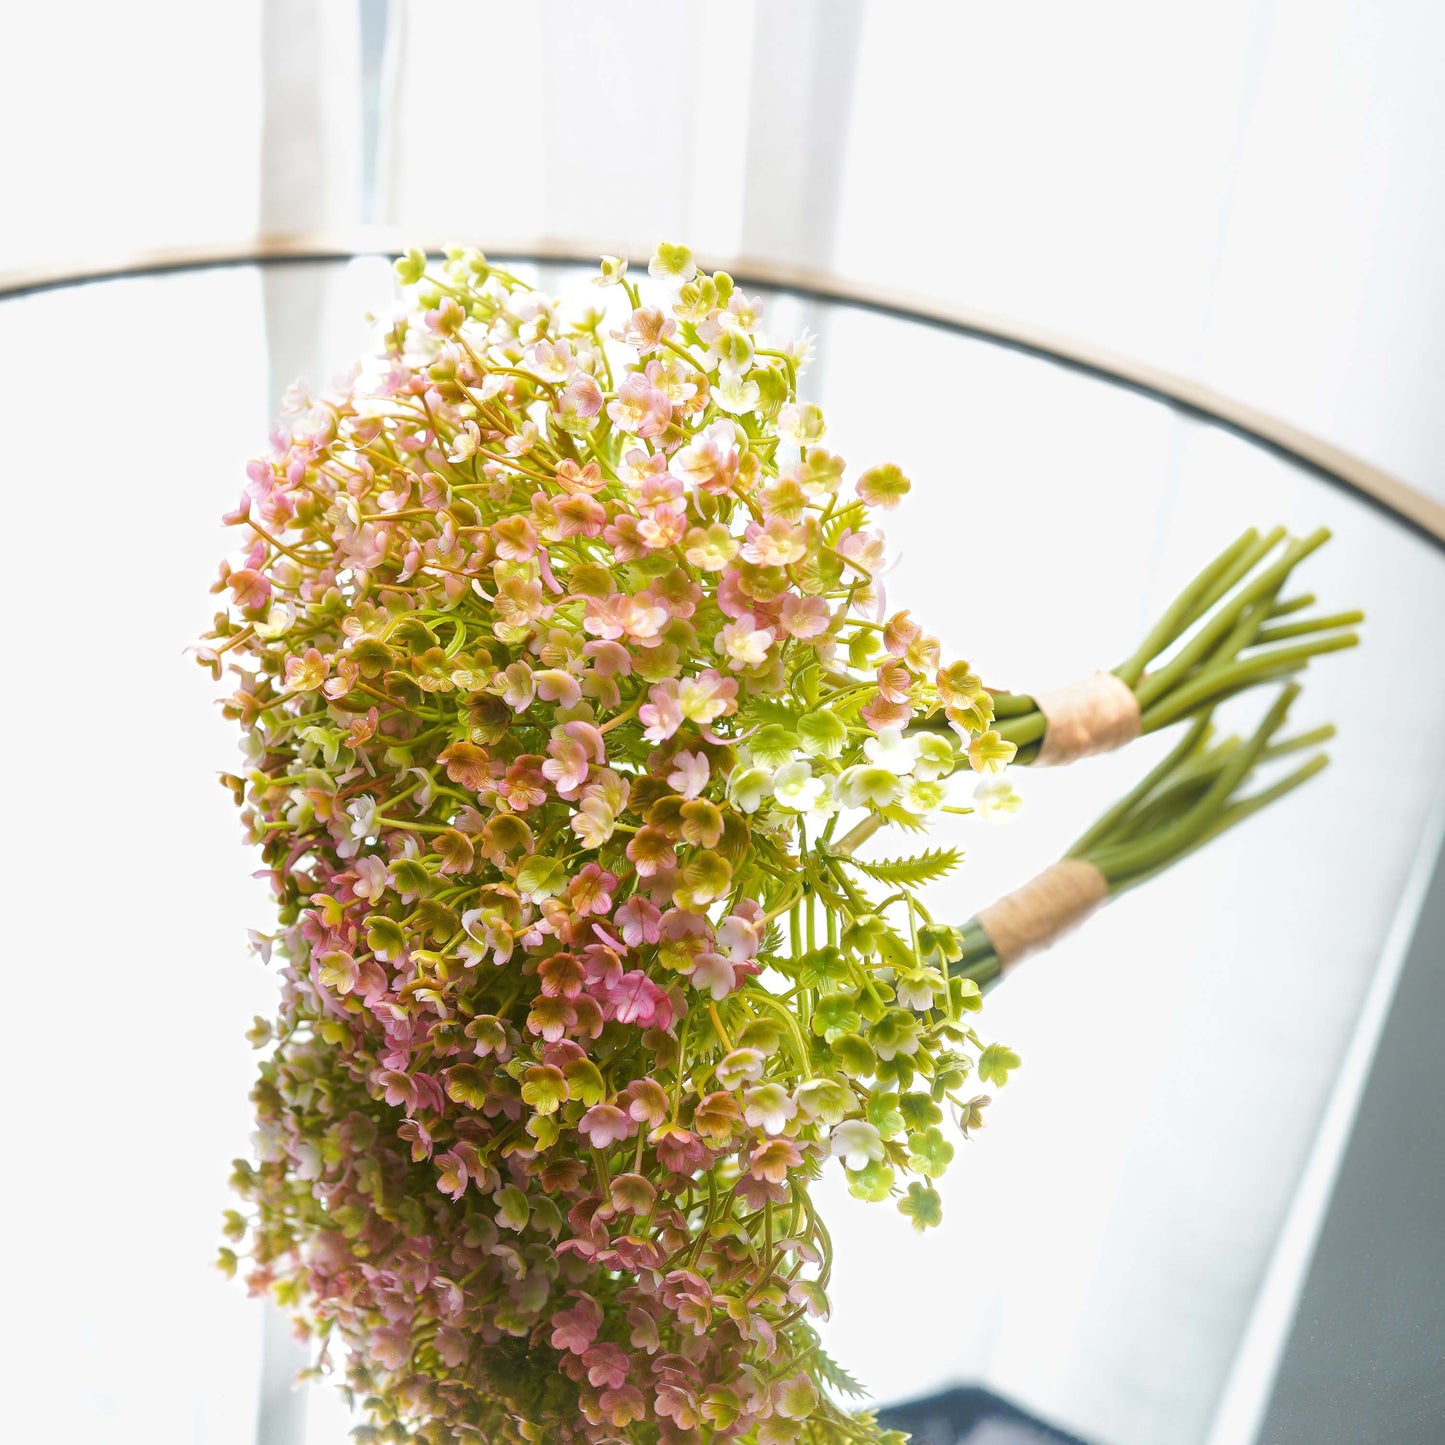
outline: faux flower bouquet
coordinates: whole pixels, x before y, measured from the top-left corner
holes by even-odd
[[[646,300],[618,259],[595,278],[615,303],[572,313],[470,249],[397,263],[410,298],[342,392],[292,403],[233,516],[244,553],[219,580],[231,603],[206,639],[202,660],[238,682],[224,707],[243,727],[246,768],[228,779],[275,888],[281,927],[258,946],[282,963],[279,1017],[258,1023],[257,1152],[234,1176],[250,1209],[229,1215],[223,1263],[291,1308],[371,1420],[359,1437],[385,1441],[874,1441],[895,1437],[838,1401],[857,1388],[823,1353],[810,1321],[826,1311],[831,1247],[809,1189],[825,1167],[843,1168],[857,1195],[895,1203],[922,1230],[940,1219],[935,1181],[1018,1059],[974,1030],[982,992],[1013,955],[1300,780],[1317,762],[1249,801],[1237,794],[1257,764],[1319,738],[1274,743],[1286,697],[1250,742],[1213,743],[1207,709],[1238,688],[1298,670],[1312,653],[1352,640],[1348,617],[1282,624],[1281,585],[1311,545],[1248,535],[1206,571],[1129,663],[1065,699],[996,694],[906,613],[889,613],[878,581],[885,545],[872,520],[910,491],[897,466],[875,465],[850,480],[796,384],[808,347],[768,343],[757,303],[723,274],[699,274],[685,247],[660,247]],[[1054,884],[960,929],[933,917],[918,891],[959,862],[947,848],[865,860],[854,852],[880,826],[918,833],[950,802],[950,778],[1055,747],[1059,760],[1187,716],[1195,719],[1179,748],[1076,849],[1062,903]]]

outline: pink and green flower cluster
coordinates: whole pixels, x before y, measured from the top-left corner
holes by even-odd
[[[469,249],[397,263],[409,299],[344,388],[317,398],[296,394],[233,515],[243,550],[217,583],[228,599],[201,657],[235,684],[223,706],[243,727],[246,767],[229,780],[276,892],[281,927],[260,946],[283,967],[279,1018],[258,1026],[257,1154],[236,1176],[250,1209],[227,1223],[250,1284],[292,1307],[367,1410],[375,1441],[878,1441],[879,1427],[837,1402],[852,1382],[823,1355],[810,1321],[826,1312],[831,1247],[809,1191],[825,1167],[843,1168],[857,1195],[895,1202],[921,1228],[936,1222],[952,1124],[979,1122],[975,1077],[1001,1083],[1014,1056],[982,1045],[968,1024],[979,990],[949,973],[958,934],[933,923],[916,890],[958,861],[950,851],[864,864],[852,849],[882,824],[914,828],[947,803],[949,774],[1007,763],[980,680],[883,596],[884,544],[870,513],[901,501],[909,482],[890,464],[848,479],[817,408],[797,399],[806,347],[769,344],[758,301],[664,245],[646,299],[618,260],[603,261],[599,301],[571,311]],[[911,727],[945,715],[953,731]]]

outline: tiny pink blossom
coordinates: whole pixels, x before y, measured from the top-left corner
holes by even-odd
[[[880,533],[867,531],[859,532],[849,529],[844,532],[837,542],[835,550],[854,564],[857,569],[870,576],[882,570],[884,562],[884,539]]]
[[[568,888],[573,907],[579,915],[593,914],[604,917],[611,912],[613,900],[612,894],[618,885],[618,878],[613,872],[603,870],[596,862],[586,864],[572,880]]]
[[[806,534],[781,517],[774,517],[762,524],[754,522],[747,529],[741,553],[745,560],[760,566],[786,566],[801,559],[807,552]]]
[[[615,400],[607,404],[607,415],[621,431],[647,438],[659,436],[671,421],[672,407],[666,395],[651,384],[644,375],[633,371],[625,378]]]
[[[908,701],[890,702],[880,693],[868,704],[859,711],[866,725],[875,732],[881,732],[887,729],[901,727],[912,719],[913,709]]]
[[[287,690],[293,692],[311,691],[319,688],[329,674],[329,661],[316,647],[309,647],[303,656],[287,656],[284,667],[284,677]]]
[[[736,965],[725,955],[714,952],[703,952],[694,956],[689,976],[694,987],[710,993],[713,999],[720,1000],[726,997],[738,986],[738,971]]]
[[[455,1152],[448,1151],[435,1157],[434,1162],[438,1169],[438,1188],[454,1200],[460,1199],[466,1191],[468,1184],[468,1176],[466,1166]]]
[[[599,1104],[587,1109],[576,1127],[587,1139],[591,1146],[604,1149],[634,1136],[638,1125],[625,1113],[613,1105]]]
[[[623,974],[609,994],[608,1001],[613,1017],[619,1022],[636,1024],[643,1027],[653,1026],[664,1029],[670,1027],[672,1015],[672,1003],[667,994],[641,972],[633,970]]]
[[[711,424],[695,441],[680,450],[670,464],[670,469],[686,484],[711,492],[723,492],[730,488],[737,476],[738,461],[737,433],[733,422],[721,420]]]
[[[569,799],[579,790],[588,775],[589,767],[586,750],[579,741],[565,736],[552,738],[548,744],[549,757],[542,765],[542,773],[555,785],[559,795]]]
[[[776,638],[770,629],[758,627],[756,618],[749,612],[738,619],[725,625],[720,634],[718,651],[725,656],[731,669],[738,670],[759,666],[766,661],[769,649]]]
[[[706,786],[710,775],[710,765],[706,754],[702,752],[680,751],[674,758],[674,769],[667,777],[668,784],[684,797],[690,799],[698,797]]]
[[[374,855],[356,859],[352,865],[357,877],[352,886],[354,893],[360,898],[374,900],[380,896],[390,884],[390,873],[385,860]]]
[[[595,379],[585,372],[574,372],[567,386],[558,398],[558,406],[563,415],[571,415],[586,419],[594,418],[601,410],[603,402],[603,392]]]
[[[697,723],[709,723],[736,710],[737,680],[730,678],[725,679],[710,667],[694,678],[683,678],[678,685],[678,703],[684,716]]]
[[[760,945],[759,933],[751,921],[736,912],[726,917],[717,927],[716,937],[719,947],[735,961],[745,961],[754,958]]]
[[[642,355],[658,348],[675,334],[677,329],[676,322],[658,308],[640,307],[633,311],[624,329],[613,333],[614,338],[634,348]]]
[[[827,630],[830,622],[830,613],[826,602],[823,598],[815,596],[800,597],[790,593],[784,597],[779,612],[781,626],[792,636],[802,640],[807,640],[818,636]]]
[[[661,913],[655,906],[644,898],[634,895],[619,908],[614,916],[615,921],[621,930],[623,940],[628,947],[637,947],[644,944],[655,944],[659,941]]]
[[[553,1315],[551,1339],[553,1347],[579,1356],[585,1353],[596,1338],[602,1322],[602,1311],[595,1301],[585,1295],[579,1297],[577,1305]]]
[[[645,593],[627,599],[623,612],[625,630],[630,637],[641,640],[647,640],[657,637],[670,620],[668,610],[649,594]]]
[[[662,742],[674,735],[681,724],[684,716],[680,700],[679,683],[673,679],[667,679],[649,689],[649,702],[643,705],[639,711],[639,717],[645,726],[644,737],[649,741],[656,743]]]
[[[538,696],[542,701],[558,703],[563,708],[575,707],[581,696],[580,685],[572,674],[562,669],[544,669],[533,674]]]
[[[378,1361],[388,1370],[401,1370],[410,1358],[411,1351],[410,1330],[405,1324],[385,1325],[371,1335],[371,1347]]]
[[[588,1381],[596,1388],[619,1388],[626,1382],[630,1363],[629,1357],[617,1344],[609,1342],[593,1345],[584,1355],[583,1362],[587,1369]]]
[[[593,660],[594,669],[598,675],[609,678],[615,675],[626,677],[632,673],[632,657],[621,644],[614,641],[597,640],[587,642],[583,648],[583,655]]]
[[[238,606],[245,608],[259,608],[265,605],[271,595],[271,582],[261,573],[251,568],[243,568],[230,573],[228,585]]]
[[[434,1345],[440,1358],[450,1368],[457,1369],[464,1365],[470,1356],[472,1341],[464,1331],[447,1325],[439,1330],[434,1341]]]

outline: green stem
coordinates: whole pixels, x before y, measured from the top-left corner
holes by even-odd
[[[1188,624],[1187,620],[1199,600],[1231,565],[1243,550],[1251,545],[1259,534],[1251,528],[1222,552],[1179,594],[1133,655],[1116,669],[1116,674],[1131,687],[1135,685],[1152,659],[1173,641]]]
[[[1211,655],[1218,644],[1232,632],[1241,615],[1256,602],[1275,593],[1294,567],[1329,538],[1329,530],[1321,528],[1308,537],[1289,544],[1280,559],[1235,594],[1227,606],[1221,608],[1163,668],[1141,681],[1136,691],[1142,710],[1163,696]]]
[[[1230,756],[1200,801],[1173,824],[1146,839],[1096,853],[1091,859],[1109,881],[1112,890],[1132,874],[1155,867],[1173,855],[1213,821],[1234,789],[1254,765],[1260,753],[1283,723],[1289,708],[1299,691],[1298,685],[1292,684],[1283,689],[1254,735]]]
[[[1302,620],[1295,623],[1263,627],[1256,633],[1254,646],[1314,633],[1358,625],[1364,621],[1365,615],[1360,609]]]
[[[1176,721],[1206,702],[1214,702],[1233,691],[1300,670],[1314,656],[1355,646],[1360,641],[1357,633],[1332,635],[1288,648],[1281,648],[1205,670],[1153,706],[1144,705],[1141,730],[1148,733]]]
[[[1207,713],[1197,718],[1184,737],[1140,783],[1100,817],[1069,849],[1064,856],[1074,858],[1084,856],[1088,849],[1104,837],[1176,767],[1207,739],[1211,729],[1211,716]]]
[[[1151,878],[1197,850],[1246,818],[1300,786],[1325,768],[1330,760],[1326,754],[1317,754],[1289,775],[1258,793],[1237,801],[1222,811],[1217,819],[1196,838],[1154,868],[1138,873],[1119,885],[1117,892],[1133,887]]]

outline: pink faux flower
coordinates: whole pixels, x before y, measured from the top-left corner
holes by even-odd
[[[643,374],[634,372],[627,376],[619,389],[616,399],[608,403],[606,408],[608,416],[619,430],[645,438],[655,437],[661,434],[671,420],[672,410],[671,403],[663,392],[654,387]]]
[[[674,735],[683,720],[683,711],[680,700],[680,691],[678,681],[667,679],[651,687],[648,696],[650,700],[639,709],[639,718],[645,725],[644,737],[652,743],[662,742]]]
[[[630,1138],[636,1133],[637,1125],[626,1113],[612,1105],[598,1104],[587,1110],[578,1123],[578,1129],[594,1148],[605,1149],[616,1143]]]
[[[244,568],[231,572],[227,582],[237,605],[244,608],[261,608],[267,603],[271,595],[270,580],[253,568]]]
[[[603,870],[597,863],[587,863],[572,881],[569,891],[573,907],[579,915],[592,914],[605,917],[611,911],[613,900],[612,894],[618,885],[618,878],[613,872]]]

